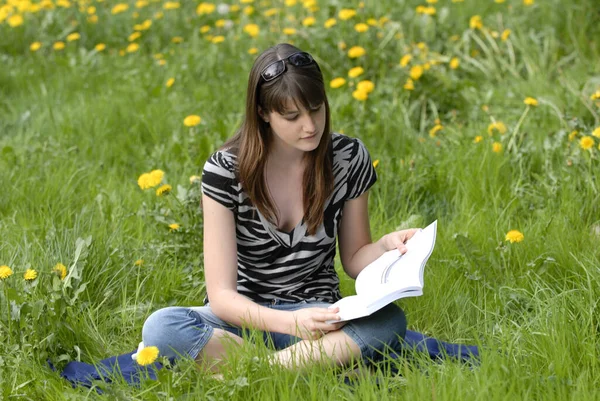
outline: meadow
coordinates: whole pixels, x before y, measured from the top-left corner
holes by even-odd
[[[0,197],[0,399],[108,399],[413,400],[596,400],[600,398],[600,192],[600,11],[596,0],[371,0],[229,0],[219,3],[192,1],[0,0],[0,187],[4,188]],[[434,362],[421,355],[393,361],[399,375],[374,370],[351,387],[343,382],[340,370],[320,366],[306,372],[280,371],[267,366],[264,347],[248,345],[233,354],[219,381],[185,361],[134,388],[119,380],[93,389],[74,388],[46,365],[49,358],[59,370],[72,360],[91,362],[136,349],[145,317],[165,305],[200,305],[204,296],[200,176],[206,158],[236,130],[243,118],[247,75],[257,53],[279,42],[289,42],[311,53],[319,63],[326,79],[334,130],[365,141],[379,176],[370,193],[371,232],[374,240],[395,229],[423,226],[438,218],[437,244],[426,269],[424,296],[400,301],[407,315],[409,328],[447,341],[481,346],[481,361],[476,367],[455,361]],[[159,185],[142,190],[145,174],[155,170],[165,172]],[[351,294],[354,287],[336,259],[344,294]]]

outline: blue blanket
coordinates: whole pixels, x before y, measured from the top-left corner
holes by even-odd
[[[149,379],[156,380],[156,372],[163,367],[157,362],[145,367],[138,365],[131,357],[136,351],[102,360],[95,366],[90,364],[75,361],[68,363],[60,375],[71,382],[74,387],[80,385],[91,387],[94,380],[101,380],[109,382],[116,378],[127,382],[133,385],[139,385],[140,381]],[[452,359],[464,362],[472,362],[477,363],[479,359],[479,351],[477,346],[469,346],[449,343],[438,340],[413,331],[407,330],[403,348],[408,352],[415,352],[428,354],[431,359],[441,361],[447,359]]]

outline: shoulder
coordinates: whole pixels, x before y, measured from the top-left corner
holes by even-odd
[[[233,179],[236,175],[237,165],[237,156],[225,149],[216,151],[210,155],[206,162],[204,166],[204,172],[216,174],[224,177]]]
[[[346,135],[334,132],[332,135],[332,143],[334,159],[334,163],[343,164],[350,164],[366,157],[369,153],[365,145],[361,139],[347,136]]]

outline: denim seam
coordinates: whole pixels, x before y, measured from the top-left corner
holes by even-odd
[[[189,356],[195,360],[201,351],[206,345],[210,339],[213,335],[214,329],[211,325],[205,324],[195,316],[190,315],[195,312],[191,310],[188,311],[188,316],[193,317],[198,323],[198,321],[204,326],[206,326],[202,328],[205,329],[205,334],[200,337],[197,343],[193,346],[191,348],[187,353]]]

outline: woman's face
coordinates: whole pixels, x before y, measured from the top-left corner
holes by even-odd
[[[267,114],[263,112],[263,118],[268,121],[275,138],[273,138],[286,148],[293,148],[304,151],[311,151],[317,148],[320,142],[326,122],[326,106],[322,104],[310,110],[306,109],[300,105],[288,100],[283,114],[273,111]]]

